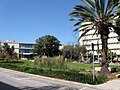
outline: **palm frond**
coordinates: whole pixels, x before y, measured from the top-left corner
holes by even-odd
[[[85,34],[91,30],[93,29],[86,29],[80,36],[78,40],[84,36],[85,35],[87,35]]]
[[[105,15],[107,16],[115,12],[113,12],[113,11],[115,7],[119,4],[119,0],[108,0],[108,2],[106,8]]]
[[[95,12],[99,19],[100,17],[101,19],[100,9],[100,5],[99,0],[94,0],[95,2]]]
[[[79,19],[78,22],[73,25],[73,26],[77,26],[81,24],[82,24],[85,19]]]
[[[94,24],[91,23],[85,23],[81,25],[80,28],[82,28],[88,26],[89,28],[89,26]]]
[[[84,12],[80,12],[81,17],[86,18],[94,18],[94,16],[88,13]]]
[[[96,33],[97,35],[97,31],[99,30],[96,29],[92,36],[93,37]]]
[[[104,14],[105,2],[107,0],[100,0],[99,4],[100,2],[100,9],[102,18],[104,18]]]
[[[89,27],[81,27],[81,26],[77,28],[73,30],[73,31],[77,33],[77,32],[84,31]]]
[[[120,16],[120,7],[119,5],[116,11],[116,15],[119,16]]]
[[[77,32],[84,31],[79,38],[79,39],[83,36],[89,31],[95,29],[90,27],[93,27],[91,26],[96,27],[96,30],[93,35],[97,34],[97,35],[101,33],[98,32],[98,28],[104,26],[105,24],[106,28],[112,27],[115,28],[115,32],[119,35],[120,35],[120,27],[119,29],[120,25],[119,27],[120,23],[119,24],[120,20],[118,20],[115,18],[119,15],[120,17],[120,6],[117,5],[120,4],[119,2],[118,4],[119,0],[82,0],[84,4],[82,5],[75,5],[74,10],[69,14],[73,17],[75,17],[70,20],[72,21],[76,21],[76,24],[75,22],[74,26],[78,26],[79,27],[75,29],[74,32]],[[118,23],[118,27],[114,26],[114,27],[112,26],[113,20],[117,20],[113,22],[116,22],[117,25]],[[85,23],[87,22],[92,22],[90,23]],[[116,7],[118,7],[117,9],[116,11]],[[110,24],[112,25],[109,25]]]
[[[95,16],[94,10],[91,10],[90,7],[86,6],[88,7],[80,5],[77,5],[73,8],[77,11],[84,12],[88,13],[93,16],[94,15]]]
[[[108,14],[107,13],[111,11],[109,10],[112,5],[112,0],[108,0],[105,13],[106,17]]]
[[[76,18],[71,18],[70,21],[76,21],[78,19]]]
[[[80,17],[79,11],[73,10],[75,11],[70,12],[69,16],[70,15],[74,17],[78,17],[76,18]]]
[[[87,6],[93,10],[94,10],[95,6],[94,2],[92,1],[94,0],[82,0]]]
[[[80,27],[77,28],[72,31],[75,32],[81,31],[80,30],[79,31]]]

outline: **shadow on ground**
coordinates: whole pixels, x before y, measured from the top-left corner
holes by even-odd
[[[21,90],[15,87],[2,82],[0,82],[0,90]]]
[[[44,86],[36,88],[32,87],[20,87],[20,90],[77,90],[79,89],[69,88],[71,87],[58,86]]]
[[[62,86],[56,85],[52,86],[48,86],[36,87],[27,87],[29,86],[18,87],[18,88],[7,84],[2,82],[0,82],[0,90],[79,90],[74,88]]]

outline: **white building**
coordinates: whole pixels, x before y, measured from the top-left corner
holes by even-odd
[[[13,46],[14,46],[15,50],[15,52],[19,55],[17,56],[21,59],[32,59],[34,55],[34,52],[33,54],[31,50],[34,48],[34,44],[36,43],[26,42],[18,42],[6,40],[4,41],[0,41],[0,45],[1,47],[5,44],[3,43],[7,43],[10,47]]]
[[[5,44],[3,43],[7,43],[10,47],[14,46],[15,50],[15,51],[20,59],[33,59],[33,58],[35,54],[33,52],[32,54],[32,49],[34,49],[34,47],[35,43],[31,42],[18,42],[7,40],[3,41],[0,41],[0,47],[1,47]],[[60,50],[63,49],[64,45],[62,45],[60,46],[59,47]]]
[[[91,44],[94,43],[95,47],[94,45],[94,50],[97,51],[98,49],[98,45],[100,50],[102,49],[101,41],[100,36],[99,34],[98,36],[96,35],[93,36],[93,35],[95,31],[96,30],[92,30],[90,31],[84,36],[80,39],[80,45],[85,45],[88,51],[91,52],[92,50]],[[118,55],[120,55],[120,41],[118,41],[117,37],[119,36],[114,32],[112,31],[114,30],[111,30],[109,35],[108,44],[108,49],[117,54]],[[82,30],[80,33],[80,36],[83,32]],[[94,53],[97,55],[97,52]]]

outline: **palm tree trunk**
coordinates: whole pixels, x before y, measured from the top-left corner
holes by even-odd
[[[102,65],[101,69],[101,73],[105,74],[108,73],[109,73],[108,65],[107,61],[107,57],[108,45],[107,47],[108,36],[101,34],[102,46],[102,63],[101,67]]]

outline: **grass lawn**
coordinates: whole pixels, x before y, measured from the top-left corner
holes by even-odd
[[[78,63],[66,62],[66,64],[68,68],[69,69],[75,71],[79,71],[77,72],[84,71],[82,72],[87,71],[92,71],[93,68],[92,64],[86,64]],[[27,66],[28,67],[34,67],[34,62],[25,60],[21,60],[17,61],[14,61],[10,63],[21,67]],[[97,64],[93,64],[96,66],[94,67],[98,67],[101,65]],[[117,67],[114,65],[110,65],[111,69],[113,67]],[[5,63],[7,62],[1,61],[1,63]]]
[[[68,67],[69,68],[73,70],[80,71],[91,71],[93,68],[93,64],[86,64],[76,63],[68,62],[66,63]],[[109,65],[109,67],[114,68],[116,68],[116,65]],[[95,64],[94,63],[95,67],[100,67],[100,64]],[[120,73],[120,68],[119,71]]]
[[[29,67],[33,66],[33,62],[25,60],[20,60],[16,61],[8,62],[4,61],[0,61],[0,63],[6,64],[4,63],[9,64],[20,66],[22,67],[23,66],[31,66]]]
[[[80,71],[91,71],[93,68],[92,64],[86,64],[76,63],[68,62],[66,63],[68,67],[69,68],[73,70]],[[95,64],[95,67],[101,66],[99,64]]]
[[[78,63],[66,62],[68,68],[72,70],[79,71],[91,71],[93,68],[92,64],[84,64]],[[23,60],[22,60],[17,63],[16,64],[20,66],[31,66],[31,68],[34,64],[34,62]],[[101,66],[99,64],[95,64],[95,67]]]

